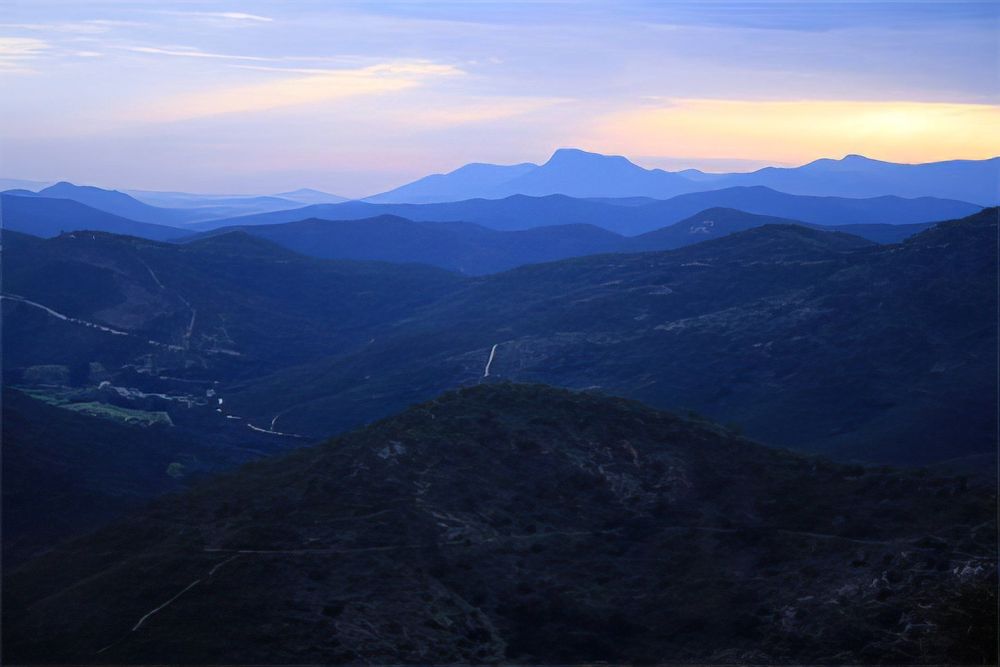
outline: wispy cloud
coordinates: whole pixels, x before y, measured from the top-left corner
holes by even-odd
[[[247,23],[269,23],[274,20],[270,17],[250,13],[238,12],[215,12],[193,11],[161,11],[157,13],[175,16],[214,21],[225,21]]]
[[[426,106],[389,112],[388,119],[397,126],[424,128],[449,128],[460,125],[489,122],[526,115],[544,110],[556,105],[572,102],[570,98],[546,97],[490,97],[480,98],[441,99],[439,104],[432,103]]]
[[[0,72],[15,73],[24,73],[32,71],[28,64],[48,50],[50,46],[47,42],[38,39],[19,37],[0,37]]]
[[[174,57],[215,59],[245,61],[260,61],[264,62],[273,60],[265,57],[252,56],[207,52],[194,47],[179,46],[167,47],[135,46],[121,46],[116,48],[137,53]]]
[[[69,22],[39,23],[0,23],[0,29],[36,32],[44,32],[77,35],[90,35],[103,34],[120,27],[134,27],[144,25],[140,22],[102,19]]]
[[[182,94],[159,100],[152,106],[139,109],[128,115],[135,121],[170,122],[227,114],[252,113],[339,100],[361,96],[384,94],[417,87],[432,79],[462,74],[461,70],[449,65],[417,61],[413,62],[393,62],[352,69],[327,70],[303,76],[285,77],[245,85],[225,87],[208,91]]]

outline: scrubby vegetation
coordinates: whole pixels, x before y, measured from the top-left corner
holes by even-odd
[[[358,431],[281,459],[253,464],[25,565],[6,580],[4,609],[8,660],[94,661],[123,662],[585,662],[807,662],[990,663],[996,660],[994,491],[962,478],[843,465],[763,447],[708,422],[688,420],[628,401],[537,386],[495,384],[454,392]],[[140,617],[182,591],[186,592],[133,630]]]

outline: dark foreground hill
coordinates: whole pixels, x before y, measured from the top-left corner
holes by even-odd
[[[115,389],[108,387],[86,399],[56,407],[11,387],[4,387],[2,402],[2,516],[4,568],[10,567],[68,537],[85,533],[105,522],[144,505],[153,497],[184,488],[187,483],[210,473],[227,470],[249,460],[287,450],[292,445],[260,434],[189,428],[170,419],[166,411],[133,411],[136,401],[100,402],[114,400]],[[131,420],[126,422],[108,418],[116,414]],[[138,424],[139,417],[149,417],[152,423]]]
[[[5,577],[3,649],[8,662],[263,664],[339,663],[654,663],[993,663],[996,659],[995,496],[957,479],[844,466],[763,447],[707,422],[685,420],[629,401],[535,386],[499,384],[450,393],[325,445],[249,466],[27,563]]]

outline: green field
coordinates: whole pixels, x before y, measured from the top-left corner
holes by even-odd
[[[42,390],[22,387],[16,387],[21,391],[36,399],[56,407],[93,416],[126,423],[147,426],[160,423],[170,426],[174,425],[168,413],[163,411],[148,411],[121,407],[97,401],[79,401],[75,399],[86,393],[71,388]]]

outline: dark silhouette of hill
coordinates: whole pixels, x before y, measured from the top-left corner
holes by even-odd
[[[840,465],[758,445],[709,422],[685,419],[624,400],[539,386],[493,384],[452,392],[323,445],[248,466],[26,563],[4,577],[4,658],[16,663],[213,664],[447,663],[612,664],[704,663],[813,664],[831,660],[846,663],[990,664],[996,660],[995,490],[968,484],[965,479]]]
[[[729,208],[717,207],[702,211],[686,219],[663,228],[629,238],[629,248],[636,250],[669,250],[769,224],[800,225],[821,231],[840,232],[851,234],[879,243],[898,243],[913,235],[930,227],[934,223],[889,224],[816,225],[786,218],[753,214]]]
[[[199,432],[176,423],[143,426],[119,422],[48,404],[7,386],[3,393],[3,555],[5,570],[67,538],[84,533],[131,510],[141,508],[154,497],[184,488],[191,480],[234,467],[246,461],[287,450],[286,444],[261,437],[243,437],[238,441],[223,433]],[[107,388],[89,397],[136,406],[115,396],[114,388]]]

